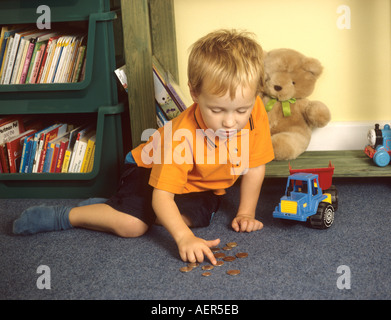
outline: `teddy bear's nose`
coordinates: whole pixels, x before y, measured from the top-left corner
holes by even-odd
[[[275,85],[274,88],[277,92],[278,91],[282,90],[282,87],[277,85]]]

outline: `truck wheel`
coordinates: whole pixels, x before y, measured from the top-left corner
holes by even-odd
[[[324,193],[329,193],[331,195],[331,199],[333,207],[334,207],[334,211],[337,211],[338,207],[338,192],[335,186],[333,185],[331,185],[329,189],[325,190]]]
[[[313,228],[322,229],[326,229],[328,228],[333,224],[334,220],[334,208],[331,204],[323,202],[319,203],[318,209],[316,214],[310,217],[310,221],[311,225]]]

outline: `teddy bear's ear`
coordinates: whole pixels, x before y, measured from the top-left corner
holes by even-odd
[[[311,72],[316,78],[320,76],[323,70],[323,68],[321,64],[318,59],[312,58],[306,58],[303,64],[304,71],[305,70]]]

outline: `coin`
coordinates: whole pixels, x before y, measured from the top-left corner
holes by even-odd
[[[235,242],[230,242],[226,244],[228,245],[226,246],[233,248],[237,246],[237,243]]]
[[[248,257],[248,253],[244,252],[240,252],[236,254],[236,257],[239,258],[244,258]]]
[[[192,270],[194,268],[186,266],[179,269],[181,270],[179,271],[184,272],[188,272]]]
[[[215,266],[221,266],[225,263],[223,261],[217,261]]]
[[[227,256],[222,260],[231,262],[234,261],[236,258],[234,256]]]
[[[222,248],[224,249],[222,250],[230,251],[228,250],[232,250],[232,247],[226,246]]]
[[[202,276],[203,276],[207,277],[211,275],[211,272],[204,272],[203,274],[202,272]]]
[[[216,259],[223,258],[225,257],[225,254],[221,252],[217,253],[215,253],[214,256]]]
[[[228,269],[227,274],[232,275],[236,275],[240,274],[240,270],[229,270]]]
[[[191,268],[195,268],[199,266],[199,263],[195,262],[191,263],[190,262],[187,266]]]
[[[216,247],[212,247],[211,250],[212,252],[216,252],[220,251],[220,248]]]
[[[202,270],[212,270],[214,267],[211,265],[204,265],[203,267],[202,265]]]

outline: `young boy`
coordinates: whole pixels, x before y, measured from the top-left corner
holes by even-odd
[[[205,227],[209,224],[220,203],[221,195],[242,175],[239,206],[236,217],[232,220],[232,228],[237,232],[251,232],[263,228],[262,223],[255,218],[255,211],[265,172],[265,164],[274,158],[266,111],[258,95],[263,84],[263,49],[245,32],[220,30],[211,33],[198,40],[193,46],[189,57],[188,74],[190,91],[194,104],[151,136],[149,141],[132,150],[127,156],[127,168],[121,178],[120,186],[116,194],[109,200],[93,199],[73,208],[59,206],[51,207],[33,207],[26,210],[14,224],[14,234],[29,234],[45,231],[63,230],[78,227],[113,233],[122,237],[137,237],[143,235],[153,223],[162,224],[176,241],[182,261],[202,262],[205,254],[213,265],[217,262],[209,247],[218,246],[219,239],[207,241],[195,236],[189,227]]]

